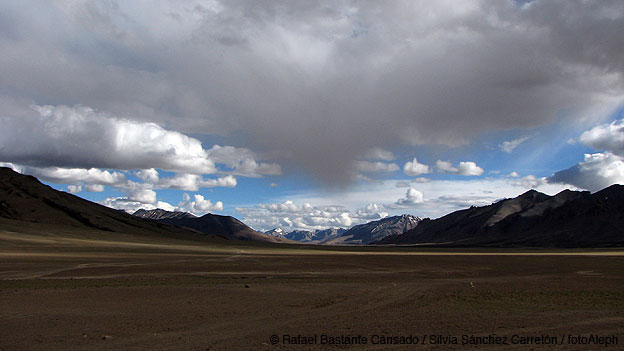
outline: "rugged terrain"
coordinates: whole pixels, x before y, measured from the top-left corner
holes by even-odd
[[[156,220],[175,219],[196,218],[198,217],[188,212],[184,212],[176,211],[174,212],[161,209],[156,209],[150,210],[140,209],[133,213],[134,217],[135,216],[148,219]]]
[[[382,219],[359,225],[354,226],[348,230],[339,237],[327,242],[329,244],[369,244],[383,239],[387,237],[402,234],[416,227],[421,220],[420,218],[411,215],[403,214],[405,215],[388,217]]]
[[[399,216],[392,216],[354,226],[348,229],[336,228],[309,231],[305,230],[296,230],[289,232],[284,231],[281,227],[265,232],[265,234],[305,243],[324,244],[369,244],[380,240],[386,237],[401,234],[416,227],[421,218],[410,215],[404,214]]]
[[[488,206],[478,207],[457,211],[435,220],[423,219],[417,227],[400,235],[388,237],[378,242],[382,244],[419,244],[451,246],[535,247],[597,247],[624,246],[624,185],[614,185],[594,193],[565,190],[558,194],[551,196],[531,190],[513,199],[506,199]]]
[[[281,228],[275,228],[264,233],[273,236],[287,239],[303,243],[318,244],[323,244],[330,240],[342,236],[347,229],[339,228],[331,228],[319,230],[295,230],[287,232]]]
[[[228,239],[268,242],[275,242],[288,243],[289,240],[264,234],[254,230],[232,216],[225,216],[213,214],[209,214],[199,217],[183,212],[172,212],[159,209],[153,210],[138,210],[133,215],[143,218],[149,218],[161,223],[168,224],[174,226],[191,229],[205,234],[221,236]]]
[[[196,233],[195,231],[173,227],[168,225],[149,220],[136,217],[121,211],[109,208],[86,200],[71,194],[59,191],[41,183],[34,177],[20,174],[8,168],[0,167],[0,218],[52,225],[63,225],[77,228],[101,230],[112,232],[140,233],[152,235],[170,235]]]
[[[139,210],[134,216],[121,211],[112,209],[86,200],[71,194],[55,190],[48,186],[43,184],[33,177],[20,174],[8,168],[0,167],[0,218],[54,225],[65,225],[80,228],[101,230],[113,232],[135,233],[139,232],[148,235],[171,235],[203,234],[221,236],[229,239],[278,242],[277,241],[287,242],[287,240],[281,240],[258,233],[233,217],[208,214],[201,217],[196,217],[190,214],[181,212],[170,212],[159,209],[149,211]]]

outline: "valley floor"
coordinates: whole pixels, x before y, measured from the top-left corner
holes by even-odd
[[[477,349],[471,342],[481,342],[478,349],[543,349],[578,350],[604,349],[604,345],[582,344],[591,340],[577,337],[597,335],[601,343],[618,341],[611,349],[624,348],[624,251],[533,252],[476,250],[457,255],[431,250],[399,249],[321,249],[302,246],[268,246],[212,240],[197,244],[187,240],[147,238],[106,233],[85,233],[62,231],[49,232],[25,229],[21,234],[11,230],[0,231],[0,350],[287,350],[362,349],[366,350]],[[411,341],[419,345],[387,345],[379,342]],[[356,345],[327,345],[323,341],[360,342]],[[563,345],[540,345],[535,343],[551,341],[551,336]]]

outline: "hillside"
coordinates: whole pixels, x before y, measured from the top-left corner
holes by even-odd
[[[196,216],[190,213],[186,212],[175,211],[175,212],[168,211],[161,209],[148,210],[140,209],[133,213],[134,217],[135,216],[143,218],[155,220],[172,219],[194,218],[198,218]]]
[[[614,185],[595,193],[566,190],[552,197],[532,190],[512,199],[506,199],[490,205],[457,211],[435,220],[426,219],[421,221],[417,227],[401,235],[391,236],[376,243],[381,244],[419,244],[461,246],[534,247],[587,247],[620,246],[624,245],[624,235],[622,229],[624,222],[624,186]]]
[[[170,212],[158,209],[149,211],[140,210],[134,215],[107,207],[55,189],[43,184],[34,177],[20,174],[8,168],[1,167],[0,172],[0,218],[36,224],[40,226],[55,225],[131,234],[137,233],[150,235],[171,236],[191,234],[195,235],[204,234],[219,236],[229,239],[270,242],[289,242],[288,240],[269,237],[255,231],[233,217],[208,214],[199,218],[185,212]]]
[[[234,217],[211,214],[207,214],[201,217],[197,217],[191,214],[183,212],[172,212],[159,209],[153,210],[139,210],[134,213],[134,216],[138,216],[144,218],[154,218],[156,222],[192,229],[205,234],[216,235],[230,239],[267,242],[285,243],[290,241],[282,238],[266,235],[256,231],[246,225]]]
[[[405,215],[389,217],[359,225],[354,226],[343,233],[342,235],[327,242],[329,244],[368,244],[373,243],[387,237],[401,234],[416,227],[422,219],[411,215],[403,214]]]
[[[59,191],[41,183],[34,177],[20,174],[8,168],[0,167],[0,218],[44,224],[63,225],[79,228],[87,228],[113,232],[161,234],[171,235],[177,233],[189,233],[194,231],[177,228],[161,223],[136,217],[121,211],[91,202],[71,194]]]

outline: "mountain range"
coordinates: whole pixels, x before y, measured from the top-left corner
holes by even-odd
[[[320,230],[314,230],[310,231],[304,230],[295,230],[288,232],[285,231],[281,228],[276,228],[265,232],[266,235],[283,238],[304,243],[322,244],[330,240],[338,237],[348,230],[341,228],[332,228]]]
[[[229,239],[271,242],[287,242],[287,240],[272,237],[258,233],[233,217],[208,214],[201,217],[182,212],[170,212],[158,209],[149,211],[139,210],[136,216],[95,203],[65,192],[59,191],[41,183],[34,177],[20,174],[6,167],[0,167],[0,219],[36,223],[43,225],[57,225],[124,233],[136,233],[169,236],[194,234],[192,235],[205,234],[219,236]]]
[[[326,241],[326,244],[370,244],[390,236],[401,234],[418,226],[421,218],[407,214],[402,214],[404,215],[388,217],[378,220],[355,226],[346,231],[340,236]]]
[[[149,219],[153,220],[157,222],[184,228],[189,228],[205,234],[218,235],[230,239],[254,241],[284,243],[289,242],[289,240],[282,238],[263,234],[252,229],[234,217],[210,214],[198,217],[186,212],[172,212],[160,209],[148,210],[139,209],[133,215],[137,217]]]
[[[20,174],[8,168],[0,167],[0,218],[17,221],[22,221],[47,225],[60,225],[78,228],[93,229],[114,232],[141,233],[163,235],[169,235],[183,233],[187,234],[196,232],[171,226],[150,220],[135,217],[122,211],[116,210],[81,198],[74,195],[59,191],[41,183],[34,177]]]
[[[424,219],[413,229],[402,234],[386,237],[375,244],[408,244],[448,246],[539,247],[603,247],[624,245],[624,185],[613,185],[593,194],[585,191],[577,191],[565,190],[553,196],[531,190],[513,199],[505,199],[487,206],[470,208],[454,212],[434,220]]]
[[[421,219],[412,215],[404,214],[404,215],[388,217],[378,220],[359,225],[354,226],[348,229],[338,228],[334,228],[319,230],[295,230],[287,232],[281,228],[277,228],[264,232],[268,235],[305,243],[334,245],[339,244],[349,244],[354,245],[369,244],[382,239],[388,236],[400,234],[415,227]]]
[[[552,196],[531,190],[515,198],[500,200],[490,205],[459,210],[437,219],[422,219],[409,215],[389,217],[353,227],[347,230],[334,228],[316,231],[297,231],[286,233],[279,228],[265,234],[259,233],[233,217],[209,214],[199,217],[183,212],[171,212],[159,209],[153,210],[139,210],[133,215],[97,204],[68,193],[56,190],[39,182],[35,177],[19,174],[8,168],[0,167],[0,220],[16,223],[33,223],[43,227],[57,225],[114,232],[169,236],[206,234],[232,239],[284,243],[294,242],[336,244],[423,245],[434,246],[459,247],[557,247],[563,248],[624,246],[624,185],[614,185],[594,193],[566,190]]]

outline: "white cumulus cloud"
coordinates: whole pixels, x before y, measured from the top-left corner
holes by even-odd
[[[203,215],[209,212],[219,211],[223,211],[224,207],[222,202],[218,201],[215,203],[208,199],[205,199],[203,195],[198,194],[194,194],[192,198],[188,193],[183,193],[183,200],[177,205],[177,210],[189,212],[198,215]]]
[[[82,191],[82,186],[78,185],[69,185],[67,186],[68,192],[73,193],[71,194],[77,193]]]
[[[332,227],[340,227],[344,228],[374,220],[380,219],[386,217],[388,213],[384,206],[379,204],[371,203],[363,207],[351,211],[342,206],[315,206],[308,202],[298,204],[291,200],[287,200],[281,203],[265,204],[259,204],[254,207],[243,207],[236,209],[244,215],[243,221],[247,224],[260,230],[266,230],[281,227],[288,230],[307,230],[324,229]]]
[[[585,154],[584,159],[576,165],[565,170],[559,171],[548,178],[548,182],[570,184],[580,188],[592,191],[597,191],[614,184],[624,184],[624,158],[609,152],[602,153]]]
[[[414,188],[410,187],[406,192],[405,197],[401,198],[396,201],[396,204],[399,205],[407,206],[422,203],[424,202],[424,194]]]
[[[403,168],[403,170],[406,175],[413,176],[418,176],[420,175],[429,173],[429,166],[424,164],[419,163],[415,157],[414,157],[412,161],[410,161],[406,162]]]
[[[598,150],[606,150],[619,156],[624,156],[624,120],[617,120],[609,124],[605,124],[597,126],[581,134],[579,140],[583,143]]]
[[[88,184],[84,187],[86,191],[91,192],[102,192],[105,190],[105,186],[100,184]]]
[[[603,124],[595,127],[582,133],[579,139],[582,143],[599,150],[604,150],[601,152],[584,155],[584,159],[576,165],[564,170],[558,171],[548,178],[548,182],[567,184],[592,191],[596,191],[614,184],[624,184],[624,120],[618,120],[608,124]]]
[[[437,170],[441,173],[462,175],[463,176],[478,176],[483,175],[484,171],[481,167],[477,166],[475,162],[469,161],[461,161],[455,168],[451,163],[447,161],[437,160],[436,165]]]

